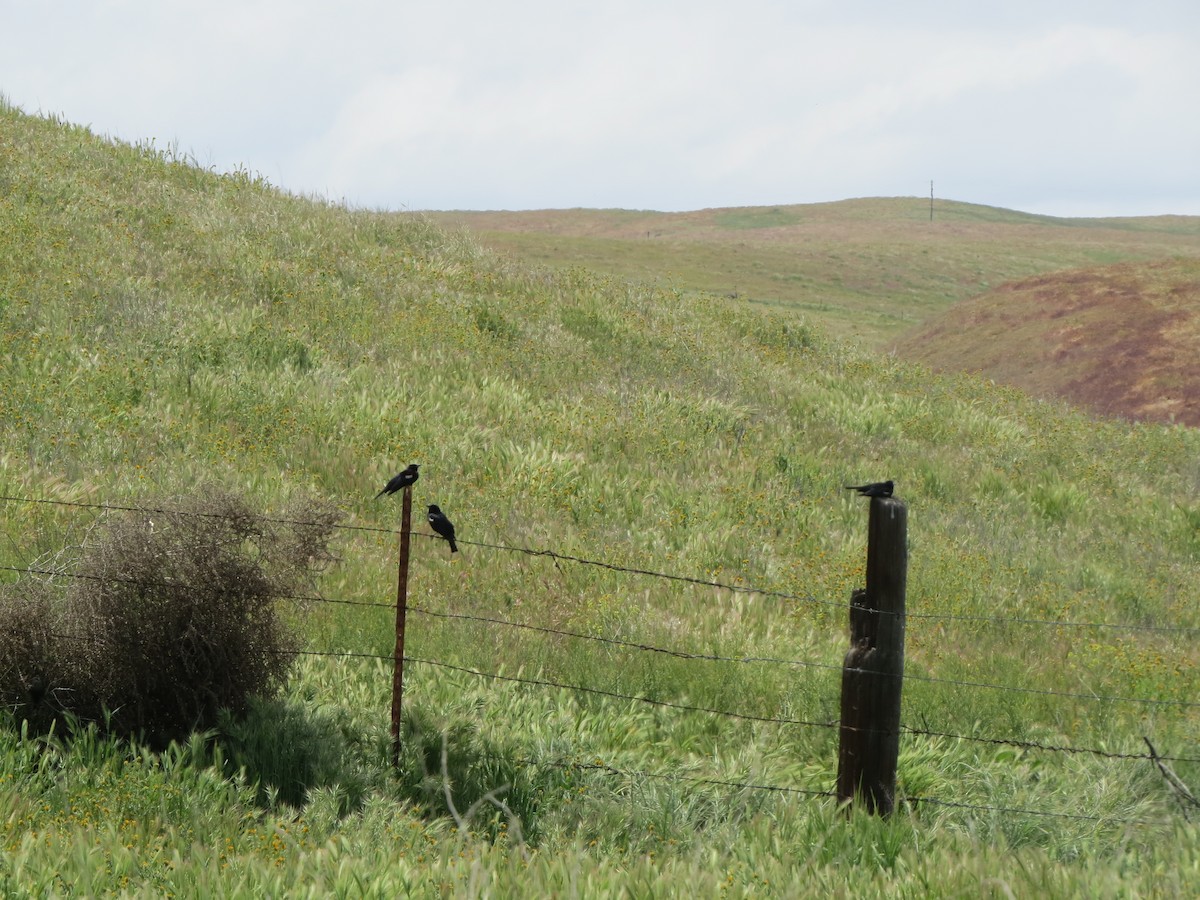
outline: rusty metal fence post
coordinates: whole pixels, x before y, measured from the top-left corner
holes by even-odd
[[[391,717],[392,759],[393,767],[398,767],[401,747],[401,724],[403,689],[404,648],[407,605],[407,589],[409,570],[409,554],[412,504],[411,485],[403,487],[401,528],[399,536],[399,552],[393,686]]]

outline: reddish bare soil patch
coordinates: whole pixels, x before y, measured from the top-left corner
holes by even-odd
[[[1039,395],[1060,397],[1104,415],[1200,426],[1200,262],[1174,259],[1149,263],[1131,263],[1043,275],[1016,281],[952,307],[944,316],[898,343],[899,352],[940,369],[973,371]]]

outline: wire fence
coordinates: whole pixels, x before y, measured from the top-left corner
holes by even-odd
[[[542,548],[533,548],[497,543],[479,542],[456,538],[457,545],[545,558],[599,568],[619,573],[636,575],[729,591],[828,607],[843,611],[846,602],[790,592],[623,565]],[[1186,635],[1200,634],[1200,627],[1150,625],[1134,623],[1068,620],[1018,616],[987,616],[908,611],[905,619],[917,620],[1074,629],[1087,629]],[[39,504],[106,511],[140,512],[207,517],[221,517],[216,514],[152,507],[93,503],[0,495],[0,502]],[[336,530],[373,533],[397,536],[403,533],[397,528],[337,523],[329,526]],[[255,519],[270,523],[325,527],[327,523],[259,515]],[[441,540],[438,536],[422,531],[409,531],[410,535],[424,539]]]
[[[752,715],[713,708],[660,700],[649,697],[543,679],[487,672],[457,664],[405,655],[404,662],[441,668],[487,679],[557,689],[690,712],[696,712],[736,719],[772,724],[872,732],[880,730],[839,725],[838,720],[820,721]],[[1110,760],[1155,761],[1200,763],[1200,757],[1160,755],[1111,751],[1100,748],[1059,744],[1023,739],[965,734],[900,724],[901,732],[915,736],[930,737],[1062,754],[1082,754]],[[737,662],[755,661],[754,658],[726,657],[693,654],[534,626],[521,626],[535,631],[569,635],[692,659],[701,659]],[[303,650],[291,651],[298,655],[322,658],[375,660],[390,663],[394,662],[394,655],[355,651]],[[448,618],[515,624],[483,617],[432,612],[432,615]],[[826,664],[759,658],[763,661],[816,666],[843,671],[842,667]],[[54,633],[54,637],[67,640],[96,641],[92,636]],[[409,612],[431,612],[417,607],[409,607]],[[386,604],[364,604],[387,609]]]
[[[719,663],[772,665],[844,672],[845,666],[821,661],[764,656],[728,656],[690,651],[488,616],[441,611],[408,604],[407,611],[424,616],[601,644],[629,651],[657,654],[678,659]],[[681,712],[711,715],[755,723],[836,730],[848,728],[835,721],[819,721],[744,713],[539,678],[489,672],[449,662],[406,655],[403,661],[486,679],[602,697]],[[622,574],[846,610],[846,603],[788,592],[628,566],[557,551],[458,539],[458,545],[594,567]],[[984,744],[1055,754],[1081,754],[1115,761],[1200,763],[1200,757],[1131,753],[1018,738],[965,734],[900,724],[901,734]],[[1200,702],[1074,692],[935,677],[906,672],[898,677],[915,682],[1100,703],[1135,704],[1152,709],[1161,707],[1196,708]],[[1025,617],[977,616],[909,612],[905,618],[927,621],[947,621],[1069,629],[1086,629],[1191,635],[1200,629],[1113,622],[1056,620]],[[526,760],[529,765],[567,766],[580,771],[593,771],[634,779],[670,778],[715,786],[832,798],[836,792],[805,787],[755,784],[706,777],[621,770],[598,763]],[[1009,807],[980,805],[929,797],[913,796],[900,799],[912,809],[923,805],[1076,820],[1130,824],[1170,824],[1162,822]],[[91,503],[0,495],[0,502],[50,505],[93,510],[221,517],[215,514],[127,505]],[[41,567],[0,565],[2,571],[48,578],[75,578],[135,583],[139,586],[196,589],[193,585],[130,579]],[[331,604],[396,611],[397,603],[308,595],[282,595],[278,599],[304,603]],[[289,525],[329,527],[339,530],[400,535],[397,529],[374,526],[320,523],[279,517],[254,516],[261,521]],[[367,652],[314,650],[297,651],[301,656],[393,662],[394,656]],[[94,640],[86,635],[58,634],[64,640]],[[412,531],[411,536],[440,539],[427,533]]]
[[[483,672],[472,668],[428,659],[406,656],[405,661],[489,679],[525,685],[560,689],[688,712],[702,713],[761,723],[839,729],[839,722],[819,722],[777,717],[757,716],[567,684],[550,680]],[[601,762],[583,763],[575,761],[522,758],[514,760],[505,758],[499,761],[512,762],[523,767],[547,766],[585,772],[596,772],[630,780],[672,780],[704,785],[827,799],[836,798],[837,792],[828,789],[738,781],[677,772],[664,773],[621,769]],[[922,805],[1048,818],[1115,824],[1132,824],[1148,826],[1171,826],[1171,821],[1111,816],[1106,816],[970,803],[920,795],[902,795],[900,805],[914,812]],[[975,738],[901,726],[906,733],[969,740],[1069,753],[1091,753],[1112,759],[1151,761],[1200,761],[1147,754],[1125,754],[1070,747],[1057,747],[1035,742]],[[393,662],[393,656],[361,652],[299,650],[296,654],[312,657]],[[96,640],[90,636],[58,634],[60,638],[87,641]]]
[[[478,615],[440,611],[409,604],[406,609],[412,613],[443,619],[469,621],[598,643],[633,650],[657,653],[675,658],[744,664],[759,663],[821,669],[839,672],[858,672],[862,670],[824,662],[763,656],[726,656],[659,647],[648,644]],[[1197,701],[1133,697],[1095,693],[1069,692],[966,680],[942,678],[906,672],[896,677],[909,681],[991,690],[1008,693],[1030,694],[1100,703],[1120,703],[1156,706],[1200,707]],[[36,568],[0,565],[0,570],[17,573],[133,584],[140,586],[179,589],[193,586],[166,582],[129,579],[111,575],[85,574]],[[333,604],[396,610],[396,603],[333,598],[314,595],[284,595],[277,599],[302,602]]]

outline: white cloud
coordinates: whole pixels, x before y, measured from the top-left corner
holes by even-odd
[[[1024,0],[985,10],[966,5],[733,2],[616,2],[578,6],[556,2],[351,2],[335,7],[306,0],[219,0],[203,8],[126,0],[77,6],[66,19],[57,4],[0,3],[7,26],[0,38],[0,90],[27,109],[52,111],[127,139],[173,140],[220,169],[244,164],[288,188],[375,206],[448,207],[621,206],[671,208],[838,199],[845,196],[920,193],[931,176],[960,199],[1047,211],[1200,212],[1200,123],[1189,113],[1200,84],[1200,5],[1149,0],[1134,9],[1102,0],[1045,5]]]

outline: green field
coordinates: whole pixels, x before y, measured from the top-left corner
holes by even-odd
[[[453,212],[433,214],[438,223],[467,228],[481,243],[508,256],[558,267],[581,265],[603,272],[684,290],[716,293],[749,304],[800,312],[835,336],[889,350],[899,336],[938,316],[952,305],[1016,278],[1107,263],[1200,255],[1200,218],[1167,216],[1136,219],[1061,219],[938,199],[931,223],[927,198],[872,198],[813,205],[706,210],[686,213],[635,212],[619,210],[557,210],[522,212]]]
[[[337,503],[346,515],[322,597],[385,607],[315,602],[303,620],[305,648],[283,693],[219,730],[157,754],[85,731],[73,740],[25,741],[10,714],[0,730],[0,892],[7,896],[967,896],[1184,896],[1200,892],[1200,837],[1150,759],[1145,735],[1187,784],[1200,784],[1195,586],[1200,575],[1200,431],[1093,419],[1065,406],[868,352],[785,302],[755,303],[700,291],[647,256],[629,258],[627,274],[513,261],[421,216],[360,211],[285,194],[245,172],[219,176],[171,153],[102,140],[85,129],[0,108],[0,495],[56,502],[0,501],[0,566],[44,568],[84,540],[101,511],[57,504],[166,503],[218,484],[272,514],[306,491]],[[888,822],[840,812],[833,801],[839,688],[849,592],[862,584],[867,510],[842,484],[893,477],[909,511],[908,642],[899,789],[911,802]],[[841,284],[877,338],[907,319],[903,285],[913,284],[922,310],[961,297],[964,283],[1105,259],[1108,244],[1020,235],[966,245],[921,232],[927,266],[911,267],[911,246],[865,223],[856,250],[816,244],[807,251],[832,281],[851,251],[870,264],[863,284]],[[395,535],[400,505],[372,495],[408,462],[422,463],[415,504],[438,503],[457,524],[462,553],[416,535],[409,597],[406,750],[400,773],[387,764],[393,627]],[[503,549],[540,550],[759,591],[737,591]],[[1189,236],[1133,221],[1149,258]],[[760,233],[745,212],[725,223]]]

